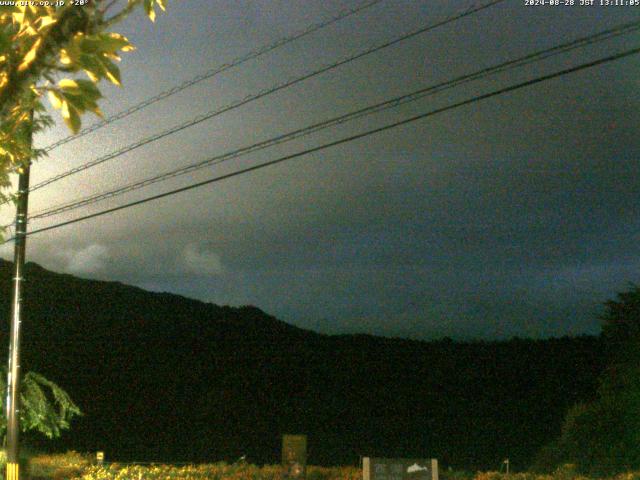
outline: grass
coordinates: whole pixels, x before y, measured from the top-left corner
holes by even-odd
[[[259,467],[252,465],[245,465],[237,466],[220,463],[183,466],[159,465],[146,466],[136,465],[122,466],[115,464],[104,467],[95,466],[88,468],[80,478],[84,480],[123,480],[127,479],[150,480],[274,480],[281,480],[281,471],[280,466],[267,466]],[[310,466],[307,470],[307,480],[361,480],[361,470],[353,467],[345,467],[327,468]]]
[[[63,454],[43,455],[44,454],[33,456],[27,461],[27,470],[30,478],[41,478],[61,480],[67,478],[77,478],[91,465],[93,457],[87,454],[82,454],[72,451]]]
[[[29,461],[27,479],[80,480],[282,480],[280,466],[274,465],[257,466],[248,464],[232,464],[220,463],[177,466],[173,465],[133,465],[113,463],[102,466],[95,465],[93,456],[71,452],[65,454],[32,456]],[[509,475],[498,472],[480,472],[474,473],[443,471],[440,475],[441,480],[595,480],[577,474],[572,466],[563,466],[552,474],[546,475],[530,473],[513,473]],[[324,467],[308,466],[307,471],[307,480],[362,480],[362,472],[360,468],[352,467]],[[640,480],[640,472],[630,472],[607,478],[607,480]]]
[[[65,480],[69,479],[96,480],[205,480],[281,480],[281,470],[279,465],[267,465],[260,467],[248,464],[234,465],[223,463],[176,466],[172,465],[133,465],[113,463],[102,466],[94,465],[93,457],[75,452],[69,452],[65,454],[51,455],[39,455],[32,457],[29,461],[28,471],[30,479],[42,479]],[[310,466],[307,469],[307,480],[361,480],[361,470],[354,467],[338,467],[330,468]]]

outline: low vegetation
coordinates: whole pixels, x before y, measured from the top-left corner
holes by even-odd
[[[46,479],[78,478],[92,465],[93,456],[88,454],[82,454],[72,451],[65,454],[41,455],[32,456],[26,463],[29,477],[33,479],[41,478]]]
[[[28,475],[27,479],[78,480],[210,480],[282,480],[281,470],[278,465],[227,464],[222,462],[210,464],[174,465],[151,464],[153,465],[111,463],[101,466],[95,465],[94,456],[75,452],[69,452],[65,454],[49,455],[38,455],[30,458],[27,469]],[[548,475],[529,472],[507,474],[503,472],[468,472],[445,470],[440,473],[440,480],[596,480],[640,480],[640,472],[636,471],[605,477],[590,477],[581,475],[573,465],[564,465]],[[362,480],[362,469],[351,466],[341,467],[323,467],[309,466],[307,470],[307,480]]]
[[[96,465],[93,456],[70,451],[65,454],[33,456],[28,462],[28,476],[32,479],[49,479],[60,480],[71,479],[94,480],[123,480],[127,479],[146,480],[169,480],[173,479],[192,480],[281,480],[281,468],[276,465],[257,466],[249,464],[230,464],[224,463],[181,465],[168,465],[154,464],[150,465],[115,463],[106,464],[102,466]],[[330,468],[310,466],[307,470],[307,480],[360,480],[362,475],[360,468],[350,467],[334,467]]]

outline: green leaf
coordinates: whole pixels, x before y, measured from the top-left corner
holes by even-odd
[[[80,130],[81,122],[79,113],[76,107],[74,107],[66,98],[63,102],[61,110],[63,118],[69,129],[74,133],[76,133]]]
[[[92,81],[78,79],[76,81],[84,96],[90,100],[95,101],[102,98],[102,94],[96,85]]]
[[[63,98],[59,91],[53,90],[48,91],[48,95],[51,105],[56,109],[60,109],[62,108]]]
[[[58,85],[62,91],[74,95],[81,95],[89,99],[94,101],[102,97],[100,92],[95,83],[86,80],[78,79],[62,79]]]
[[[106,33],[101,33],[89,36],[84,36],[80,42],[80,48],[83,53],[98,54],[111,53],[115,53],[120,50],[125,51],[130,51],[133,47],[126,37],[116,33],[110,32]]]
[[[18,67],[18,71],[23,71],[27,69],[36,58],[38,50],[42,42],[42,38],[38,38],[33,44],[29,50],[24,57],[22,63]]]
[[[102,63],[106,72],[106,78],[114,84],[121,87],[121,77],[119,67],[109,60],[105,58]]]
[[[144,0],[144,8],[145,12],[152,22],[155,22],[156,14],[155,15],[154,4],[154,0]]]
[[[78,58],[77,65],[84,70],[92,81],[97,82],[101,79],[105,77],[105,69],[103,65],[96,56],[84,54]]]

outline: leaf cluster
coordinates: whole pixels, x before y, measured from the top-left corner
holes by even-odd
[[[60,386],[35,372],[28,372],[23,379],[20,394],[20,427],[23,432],[32,431],[37,431],[49,438],[58,438],[63,430],[70,429],[70,421],[76,416],[82,415],[80,409]],[[0,390],[6,390],[6,368],[0,375]],[[0,419],[0,436],[6,432],[6,418],[4,414]],[[4,398],[2,405],[4,411]]]
[[[46,95],[53,107],[59,110],[67,126],[75,133],[81,128],[81,116],[87,112],[102,115],[97,102],[103,97],[97,84],[103,79],[120,87],[121,77],[117,63],[122,52],[128,52],[134,49],[126,37],[108,30],[113,24],[123,19],[137,7],[141,6],[152,21],[156,19],[156,7],[165,10],[167,0],[89,0],[85,6],[79,7],[68,1],[62,5],[19,2],[11,6],[0,6],[0,190],[9,186],[8,173],[43,155],[31,147],[32,133],[53,124],[42,102]]]

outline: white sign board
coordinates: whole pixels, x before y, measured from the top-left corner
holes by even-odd
[[[438,464],[437,459],[420,459],[363,457],[363,480],[438,480]]]

